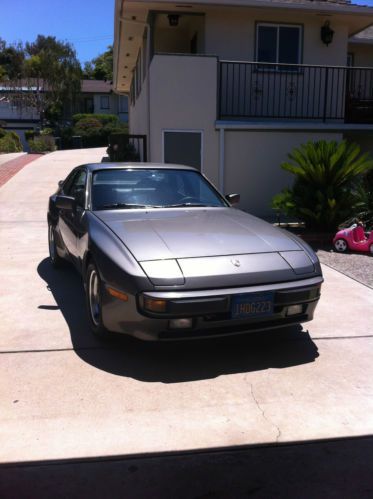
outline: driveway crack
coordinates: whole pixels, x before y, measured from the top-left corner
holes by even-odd
[[[258,409],[261,413],[264,420],[265,420],[269,423],[276,428],[277,432],[276,441],[277,444],[282,435],[281,430],[278,425],[277,425],[267,417],[264,410],[261,406],[256,397],[254,393],[253,384],[249,383],[250,385],[251,395]]]

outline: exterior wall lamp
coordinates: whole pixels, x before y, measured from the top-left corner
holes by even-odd
[[[169,25],[173,27],[174,27],[178,26],[179,22],[179,15],[177,14],[169,14],[168,17]]]
[[[334,34],[334,30],[331,29],[329,21],[325,21],[324,25],[321,28],[321,38],[322,42],[328,46],[332,41],[333,39]]]

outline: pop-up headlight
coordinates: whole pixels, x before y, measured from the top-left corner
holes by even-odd
[[[176,260],[172,259],[166,260],[159,260],[139,262],[141,266],[148,277],[154,285],[163,286],[167,286],[180,285],[184,284],[184,277],[178,264]]]

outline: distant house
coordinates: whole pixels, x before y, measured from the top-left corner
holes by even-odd
[[[24,132],[27,130],[32,129],[38,126],[40,122],[40,116],[36,108],[32,103],[34,99],[30,97],[28,106],[24,100],[22,106],[15,106],[13,99],[14,95],[19,93],[34,94],[35,96],[36,88],[29,82],[19,81],[16,86],[10,82],[0,82],[0,127],[8,130],[12,130],[17,132],[21,140],[23,147],[27,150],[27,144]]]
[[[114,73],[113,86],[116,93],[130,95],[129,115],[130,133],[147,135],[149,161],[184,163],[199,168],[225,192],[241,192],[241,207],[261,216],[271,217],[271,197],[292,181],[292,177],[279,167],[292,149],[309,140],[353,138],[366,149],[373,150],[373,61],[371,48],[364,48],[358,34],[373,23],[373,8],[358,6],[343,0],[232,0],[164,1],[160,4],[138,0],[115,0]],[[352,67],[356,63],[368,68]]]
[[[112,82],[99,80],[82,80],[81,85],[81,91],[74,109],[74,113],[114,114],[118,116],[121,122],[128,122],[128,98],[124,95],[118,95],[113,92]]]
[[[30,82],[19,81],[16,86],[8,82],[0,82],[0,122],[7,122],[7,125],[21,126],[26,123],[27,125],[37,123],[40,118],[36,109],[33,105],[28,106],[24,103],[23,107],[15,106],[12,99],[10,98],[12,94],[21,92],[31,94],[36,92],[36,87],[30,86]]]
[[[113,114],[118,116],[121,122],[128,122],[128,100],[127,96],[114,94],[111,82],[96,80],[82,80],[81,85],[81,92],[78,97],[73,109],[66,107],[65,111],[64,120],[71,120],[72,114],[81,113]],[[19,134],[24,145],[26,145],[24,134],[24,130],[36,128],[40,123],[40,117],[35,106],[31,105],[21,107],[13,105],[11,97],[12,93],[20,91],[31,94],[36,92],[36,87],[31,86],[29,81],[27,85],[21,82],[15,87],[4,82],[0,84],[0,126],[9,129],[14,130]]]

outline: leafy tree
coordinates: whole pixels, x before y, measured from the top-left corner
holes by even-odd
[[[0,74],[9,89],[8,98],[14,106],[21,108],[36,108],[42,122],[44,118],[56,120],[66,111],[68,113],[76,95],[80,90],[81,68],[74,49],[68,42],[62,42],[51,36],[38,35],[34,42],[7,47],[4,41],[0,43]]]
[[[45,116],[53,119],[59,117],[63,112],[65,106],[72,103],[76,95],[80,90],[81,72],[81,68],[74,49],[68,42],[57,41],[55,37],[39,35],[33,43],[26,43],[25,48],[26,57],[24,67],[25,78],[34,85],[36,98],[35,103],[41,117]]]
[[[350,144],[345,141],[338,143],[334,141],[329,142],[321,140],[317,142],[309,142],[293,150],[289,157],[292,162],[284,162],[280,167],[296,176],[293,187],[285,189],[273,199],[273,207],[282,210],[288,215],[293,216],[305,222],[307,227],[322,230],[333,230],[342,222],[352,215],[361,201],[359,190],[362,184],[364,174],[373,167],[373,160],[369,157],[369,153],[360,154],[360,147],[355,144]]]
[[[90,61],[86,62],[84,66],[83,76],[88,79],[103,80],[112,80],[113,76],[113,45],[108,46],[106,51]]]
[[[22,77],[22,70],[25,56],[22,44],[19,44],[7,46],[6,42],[0,38],[0,80],[13,80]]]

